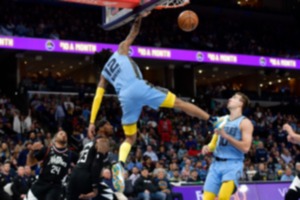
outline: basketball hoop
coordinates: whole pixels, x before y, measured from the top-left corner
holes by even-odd
[[[163,4],[155,7],[155,9],[159,10],[164,9],[172,9],[186,6],[187,5],[190,3],[190,0],[168,0]]]

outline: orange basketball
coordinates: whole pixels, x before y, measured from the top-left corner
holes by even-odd
[[[186,11],[181,12],[178,18],[178,24],[180,28],[184,31],[189,32],[195,30],[197,28],[199,21],[199,19],[196,13],[190,10],[186,10]]]

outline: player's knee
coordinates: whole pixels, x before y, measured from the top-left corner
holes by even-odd
[[[126,136],[127,137],[131,137],[136,135],[137,131],[137,124],[135,123],[133,124],[127,125],[123,125],[123,129]]]
[[[134,145],[134,144],[136,141],[137,135],[135,134],[130,136],[126,135],[126,141],[132,145]]]
[[[185,103],[182,99],[178,98],[175,99],[174,108],[181,109],[184,107]]]

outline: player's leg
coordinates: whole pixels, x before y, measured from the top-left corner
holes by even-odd
[[[45,200],[58,200],[62,199],[62,189],[61,185],[57,184],[58,185],[52,185],[54,186],[50,188],[47,192],[46,197],[45,195]]]
[[[200,119],[207,120],[209,119],[210,115],[205,111],[193,104],[188,102],[184,101],[177,97],[174,104],[174,108],[179,109],[186,113],[187,114],[193,117],[196,117]]]
[[[300,193],[292,189],[289,189],[287,193],[285,195],[285,199],[283,200],[298,200],[300,197]]]
[[[285,200],[298,200],[300,197],[300,191],[299,193],[298,189],[300,186],[300,180],[298,176],[296,176],[292,182],[290,186],[288,191],[285,196]]]
[[[204,191],[203,198],[203,200],[215,200],[216,195],[214,193],[206,191]]]
[[[69,180],[67,186],[67,200],[79,200],[79,196],[82,194],[85,194],[90,192],[94,189],[92,187],[91,172],[88,170],[75,167],[71,173],[69,177]]]
[[[204,185],[203,190],[204,188],[203,200],[215,200],[215,198],[219,191],[221,184],[221,177],[219,174],[218,162],[213,162],[210,167]]]
[[[126,163],[127,158],[131,150],[131,148],[134,144],[136,140],[137,134],[137,122],[141,112],[142,108],[142,104],[127,97],[128,98],[122,98],[121,96],[120,100],[123,114],[122,117],[122,121],[124,133],[126,138],[120,146],[119,151],[119,162],[118,162],[112,166],[113,185],[117,191],[123,193],[125,188],[125,181],[123,176],[124,168],[124,163]]]
[[[241,160],[229,160],[227,161],[221,161],[220,168],[220,169],[222,172],[222,183],[218,196],[219,200],[230,200],[231,195],[236,191],[238,184],[238,182],[242,173],[243,169],[243,161]]]
[[[145,96],[146,99],[147,97],[147,101],[146,105],[149,105],[151,108],[156,109],[159,107],[180,109],[181,110],[187,114],[193,117],[197,117],[206,120],[208,120],[210,115],[206,112],[200,108],[193,104],[182,100],[180,98],[176,97],[176,95],[169,91],[165,88],[159,87],[155,87],[150,84],[148,84],[147,92]]]
[[[33,194],[31,189],[30,189],[27,194],[27,200],[38,200],[38,198]]]
[[[229,181],[226,181],[222,183],[218,196],[218,199],[221,200],[230,200],[231,195],[233,194],[236,188],[235,184],[233,180]]]

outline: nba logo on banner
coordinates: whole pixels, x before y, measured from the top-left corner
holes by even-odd
[[[196,57],[197,61],[201,61],[200,62],[204,60],[204,57],[202,52],[197,52]]]
[[[260,60],[260,65],[262,66],[266,66],[266,59],[263,57],[261,57]]]
[[[45,44],[45,46],[46,50],[51,51],[53,51],[55,49],[55,45],[51,40],[47,40]]]

